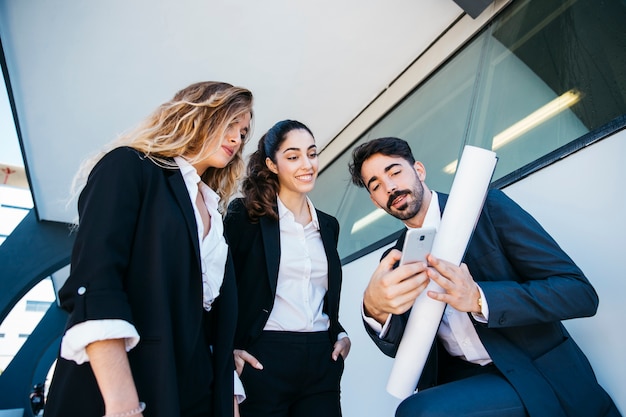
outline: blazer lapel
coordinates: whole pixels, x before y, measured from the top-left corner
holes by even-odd
[[[447,194],[439,193],[438,191],[437,196],[438,196],[440,211],[442,215],[447,201],[448,196]]]
[[[328,288],[327,299],[333,300],[340,290],[338,288],[340,281],[337,273],[341,268],[336,249],[336,244],[333,230],[330,224],[318,213],[318,218],[320,226],[320,233],[327,259],[328,269]],[[329,310],[334,310],[334,302],[326,302],[327,306]],[[334,311],[327,311],[330,317],[334,317]]]
[[[197,228],[195,217],[189,194],[180,170],[175,170],[165,169],[168,182],[170,188],[175,197],[178,204],[183,214],[184,219],[193,244],[198,262],[200,259],[200,253]]]
[[[273,220],[263,215],[259,220],[265,253],[267,272],[269,283],[273,296],[275,296],[276,292],[280,258],[280,233],[278,221]]]

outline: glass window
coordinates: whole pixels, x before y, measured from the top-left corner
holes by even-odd
[[[11,310],[0,325],[0,332],[3,338],[0,344],[0,374],[4,371],[30,335],[40,322],[51,304],[55,301],[55,293],[51,278],[45,278],[28,291],[17,303]]]
[[[27,300],[26,303],[26,307],[25,311],[38,312],[46,312],[52,303],[53,302],[45,301],[37,301]]]
[[[341,225],[339,252],[343,259],[402,229],[402,223],[374,207],[366,190],[351,185],[347,168],[352,149],[360,143],[379,137],[396,136],[408,140],[416,158],[425,164],[427,173],[426,181],[431,189],[448,193],[453,180],[456,163],[465,144],[496,150],[499,158],[493,180],[499,179],[625,114],[626,109],[626,34],[622,26],[626,19],[626,3],[619,1],[598,2],[591,0],[566,1],[548,0],[515,1],[461,50],[360,137],[321,173],[316,187],[311,196],[317,207],[336,216]]]

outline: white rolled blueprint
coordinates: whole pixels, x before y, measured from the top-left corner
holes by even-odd
[[[438,258],[460,265],[468,244],[481,212],[497,160],[496,154],[488,150],[472,146],[465,146],[458,167],[434,242],[431,253]],[[397,352],[387,386],[387,391],[396,398],[404,399],[414,393],[425,364],[445,308],[445,303],[433,299],[427,296],[427,291],[444,292],[439,285],[431,281],[423,292],[417,297],[411,310],[404,334]]]

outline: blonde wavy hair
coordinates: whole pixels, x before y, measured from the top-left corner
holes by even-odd
[[[170,100],[161,105],[137,127],[108,144],[97,154],[85,160],[81,165],[72,182],[71,194],[72,200],[76,198],[84,186],[89,174],[98,161],[108,152],[118,147],[129,146],[139,151],[159,166],[175,169],[179,168],[172,158],[176,156],[185,156],[191,164],[204,159],[219,150],[226,131],[234,119],[248,113],[252,116],[253,95],[249,90],[222,82],[207,81],[193,84],[181,90]],[[250,128],[238,151],[228,165],[223,168],[209,168],[201,175],[202,180],[220,196],[220,211],[225,214],[229,199],[237,190],[238,180],[244,172],[243,146],[252,133]]]

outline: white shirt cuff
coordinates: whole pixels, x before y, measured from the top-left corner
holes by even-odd
[[[117,319],[103,319],[86,321],[75,325],[67,330],[61,341],[60,356],[67,360],[71,360],[79,364],[89,362],[89,358],[86,352],[86,346],[94,342],[102,340],[119,339],[125,339],[125,346],[127,353],[139,343],[140,337],[137,331],[133,325],[126,321]]]
[[[239,376],[236,371],[232,371],[234,372],[234,394],[237,400],[237,404],[241,404],[246,398],[245,390]]]
[[[381,339],[385,337],[387,333],[389,325],[392,316],[393,315],[389,314],[383,326],[372,318],[365,315],[363,304],[361,302],[361,309],[362,317],[365,322]]]

